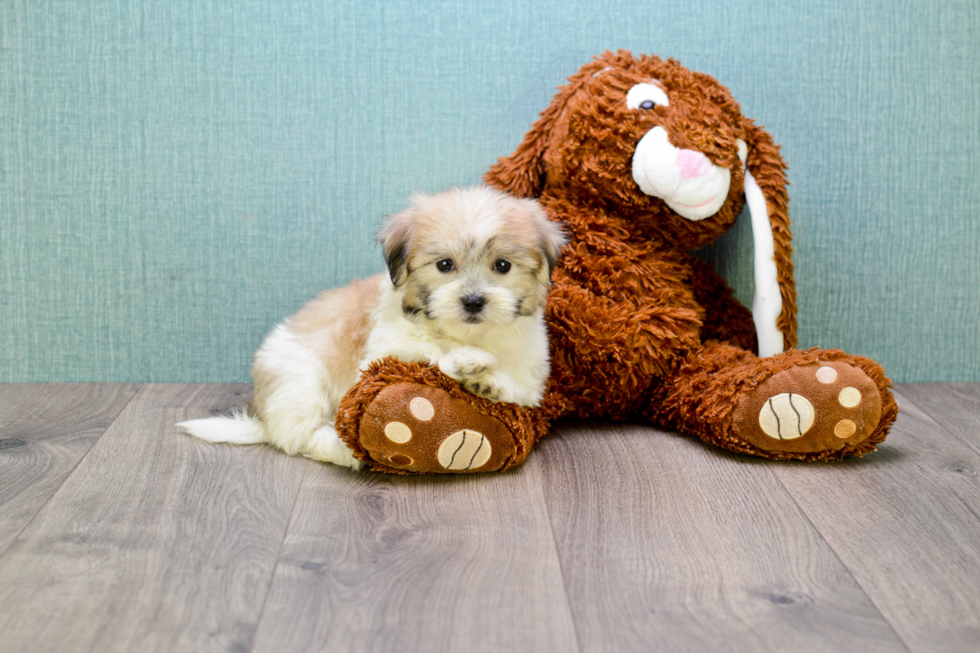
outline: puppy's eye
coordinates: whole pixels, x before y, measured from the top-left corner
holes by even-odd
[[[657,105],[651,100],[646,100],[640,103],[639,108],[646,110],[651,110]]]
[[[454,262],[450,259],[444,259],[436,262],[437,268],[440,272],[447,273],[454,269]]]
[[[494,270],[502,274],[506,274],[511,268],[511,263],[505,260],[501,259],[494,262]]]

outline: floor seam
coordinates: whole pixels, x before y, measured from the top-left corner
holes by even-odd
[[[562,582],[562,586],[564,593],[575,636],[577,648],[580,653],[584,650],[582,646],[576,615],[571,602],[569,589],[565,571],[560,552],[558,548],[553,517],[544,489],[543,476],[543,467],[544,463],[540,460],[541,456],[540,450],[537,454],[537,466],[540,472],[538,475],[538,489],[548,520],[553,548],[557,561]]]
[[[115,422],[121,417],[130,405],[144,390],[148,384],[144,383],[139,383],[136,390],[105,428],[93,441],[91,445],[79,459],[64,478],[56,490],[49,496],[11,540],[7,547],[0,551],[0,559],[1,561],[16,543],[20,537],[33,523],[55,496],[59,494],[62,488]],[[130,384],[118,384],[121,386]]]
[[[913,405],[933,424],[963,446],[974,455],[980,455],[979,451],[976,444],[968,441],[949,429],[919,402],[912,399],[909,395],[902,392],[901,384],[893,388],[894,392],[905,401]],[[898,409],[901,410],[901,405]]]
[[[819,538],[825,544],[869,602],[906,650],[911,653],[912,649],[909,644],[896,629],[891,620],[887,617],[850,568],[841,557],[831,543],[813,522],[804,508],[800,505],[792,491],[788,488],[774,471],[770,468],[769,472],[803,517]]]
[[[281,541],[273,568],[271,572],[260,610],[255,622],[255,626],[252,636],[252,640],[248,649],[248,653],[252,653],[256,644],[257,635],[264,613],[282,554],[286,540],[290,531],[299,497],[302,491],[305,482],[305,478],[309,464],[303,466],[303,471],[287,521],[286,527]]]

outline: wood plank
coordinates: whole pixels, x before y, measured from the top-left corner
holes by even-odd
[[[546,495],[569,596],[583,651],[856,651],[905,651],[904,646],[845,568],[772,475],[773,463],[721,451],[686,437],[656,431],[650,427],[607,424],[562,424],[536,451],[544,471]]]
[[[540,485],[540,469],[533,459],[521,468],[501,474],[446,477],[405,477],[363,474],[322,466],[307,473],[256,638],[256,652],[315,651],[500,651],[567,652],[579,650]]]
[[[783,465],[774,467],[777,477],[912,651],[977,651],[980,640],[980,455],[941,427],[905,395],[903,386],[896,395],[902,412],[885,443],[867,457],[825,465]]]
[[[139,386],[134,384],[1,384],[0,389],[0,556],[50,498],[135,394]]]
[[[245,405],[249,386],[145,385],[0,561],[0,626],[4,651],[169,651],[248,650],[305,467],[304,462],[264,447],[241,448],[203,443],[176,432],[175,422]]]
[[[916,405],[936,422],[946,431],[957,437],[974,452],[980,453],[980,383],[930,383],[928,384],[903,384],[900,389],[901,394]]]

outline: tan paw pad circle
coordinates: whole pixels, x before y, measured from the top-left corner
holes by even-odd
[[[421,421],[428,421],[432,419],[435,413],[435,410],[431,402],[423,397],[414,397],[409,404],[409,409],[412,415],[417,419]]]
[[[439,463],[444,469],[457,471],[477,469],[487,463],[491,455],[491,445],[484,435],[472,430],[460,430],[449,436],[440,446],[437,453]]]
[[[853,435],[857,429],[855,422],[845,419],[840,421],[835,425],[834,432],[835,436],[841,439],[846,439]]]
[[[402,454],[394,454],[389,457],[389,461],[394,465],[404,467],[406,467],[414,463],[414,460],[410,457],[406,455]]]
[[[761,409],[759,416],[759,425],[763,432],[771,438],[782,440],[789,440],[801,437],[812,427],[815,417],[815,412],[812,404],[802,395],[790,393],[781,393],[770,398]]]
[[[829,366],[821,366],[816,372],[816,377],[818,381],[824,384],[830,384],[837,380],[838,374],[834,368]]]
[[[407,425],[401,422],[394,421],[388,423],[384,428],[384,432],[386,437],[393,442],[400,444],[404,444],[410,440],[412,436],[412,431]]]
[[[838,396],[838,401],[843,407],[852,408],[858,405],[861,400],[861,395],[860,391],[853,387],[845,387],[840,392]]]

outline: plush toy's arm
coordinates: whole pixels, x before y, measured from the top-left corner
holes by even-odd
[[[589,367],[594,370],[607,366],[615,370],[612,374],[632,376],[638,380],[663,375],[679,353],[699,346],[702,314],[689,290],[679,285],[664,284],[656,293],[635,292],[651,282],[615,261],[592,259],[590,263],[597,284],[583,283],[571,276],[576,268],[573,261],[568,261],[557,271],[548,302],[548,321],[554,350],[575,357],[575,368]]]
[[[734,345],[752,352],[757,352],[757,337],[751,311],[735,299],[730,288],[710,265],[692,256],[689,261],[692,269],[690,284],[696,300],[706,310],[701,335],[702,341],[717,340]]]

